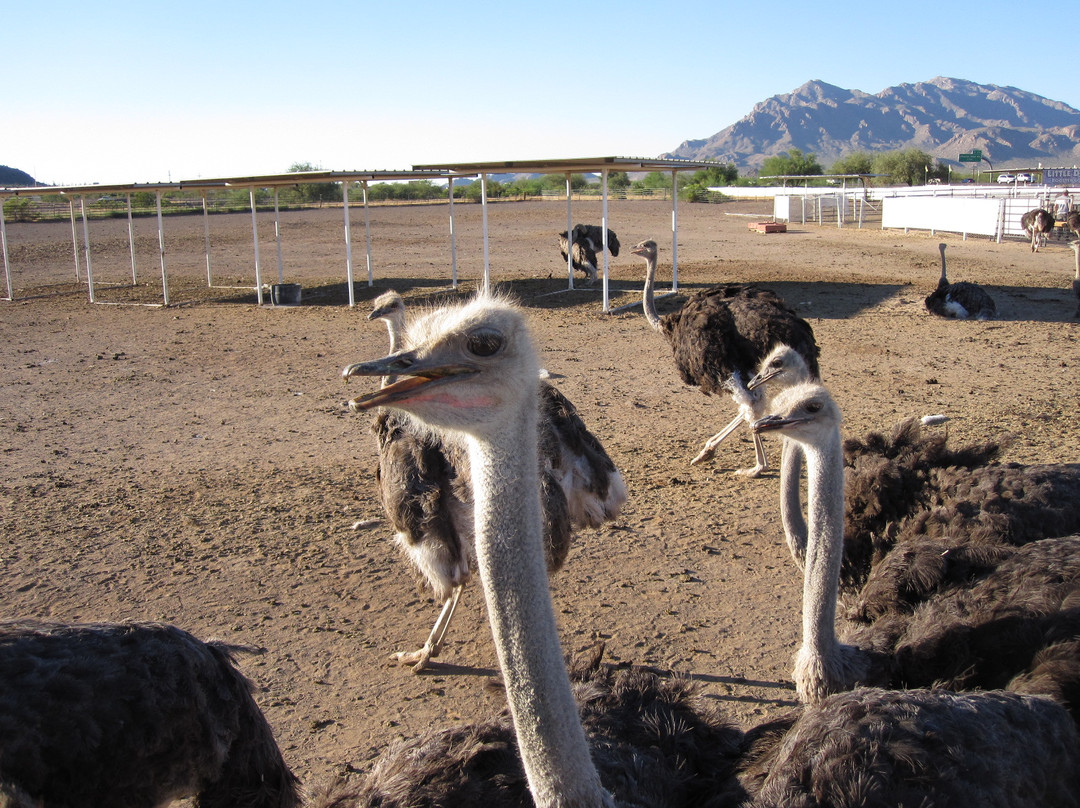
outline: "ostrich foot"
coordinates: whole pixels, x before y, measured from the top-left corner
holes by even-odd
[[[411,665],[413,673],[420,673],[425,669],[432,658],[438,656],[440,649],[426,643],[422,648],[412,652],[398,652],[393,654],[392,658],[402,664]]]
[[[745,469],[739,469],[734,472],[737,475],[752,478],[760,478],[765,471],[772,470],[767,464],[758,464],[753,467]]]
[[[744,417],[740,414],[718,433],[707,440],[702,449],[696,457],[691,460],[691,465],[696,465],[705,461],[712,459],[715,454],[716,447],[744,421]]]

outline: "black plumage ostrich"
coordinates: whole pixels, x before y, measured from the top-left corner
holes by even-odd
[[[568,248],[572,250],[572,268],[585,272],[589,285],[597,281],[598,267],[598,256],[602,253],[604,246],[604,229],[597,225],[575,224],[572,229],[572,236],[568,241],[567,230],[558,234],[561,255],[564,264],[568,257]],[[609,228],[607,234],[609,254],[613,257],[619,256],[620,245],[616,233]]]
[[[299,805],[298,782],[284,762],[271,729],[251,695],[251,685],[234,664],[235,646],[200,641],[176,627],[155,623],[65,624],[22,621],[0,623],[0,796],[6,792],[14,804],[100,808],[151,808],[185,797],[195,797],[200,808],[292,808]]]
[[[899,557],[916,542],[898,544],[886,561],[905,568],[909,579],[923,586],[918,605],[901,601],[871,625],[847,625],[845,645],[837,639],[835,623],[844,541],[844,473],[839,408],[823,385],[801,384],[781,393],[774,401],[775,413],[755,423],[755,429],[777,431],[801,447],[807,462],[809,520],[803,599],[803,643],[797,655],[794,676],[801,700],[817,704],[829,694],[861,684],[913,687],[939,685],[954,689],[992,689],[1006,687],[1014,677],[1031,673],[1037,654],[1063,642],[1080,644],[1080,615],[1071,604],[1080,597],[1080,536],[1041,539],[1016,548],[975,543],[967,522],[944,538],[920,538],[920,552]],[[1080,692],[1080,654],[1074,654],[1071,667],[1059,671],[1054,692]],[[1073,509],[1072,498],[1062,506]]]
[[[745,389],[747,381],[758,372],[759,366],[773,348],[784,344],[801,356],[811,377],[819,378],[819,351],[811,326],[772,291],[750,284],[728,284],[694,292],[677,311],[659,317],[655,306],[654,288],[657,265],[657,246],[654,240],[646,240],[636,245],[631,251],[645,260],[647,268],[643,294],[643,308],[649,324],[665,336],[671,346],[676,366],[684,383],[696,386],[707,395],[729,393],[740,407],[740,415],[725,428],[708,440],[691,463],[700,463],[712,457],[718,444],[741,423],[751,423],[760,416],[760,397]],[[769,467],[760,438],[754,435],[756,462],[754,467],[738,473],[757,478]]]
[[[925,308],[930,313],[945,318],[987,320],[997,315],[996,305],[992,297],[978,284],[967,282],[949,283],[946,273],[945,243],[939,243],[939,248],[941,259],[941,272],[937,287],[925,300]]]
[[[1052,233],[1055,223],[1055,217],[1047,210],[1039,208],[1024,213],[1021,218],[1021,225],[1030,238],[1032,252],[1038,252],[1040,247],[1044,245],[1048,234]]]
[[[504,301],[483,297],[429,321],[424,341],[409,352],[347,367],[349,375],[403,374],[407,378],[355,401],[360,408],[387,406],[403,409],[441,433],[467,435],[476,501],[477,554],[510,709],[509,715],[465,727],[434,729],[388,750],[360,785],[334,784],[314,797],[311,807],[461,805],[613,808],[617,805],[654,806],[845,804],[873,807],[899,804],[983,804],[1010,806],[1074,801],[1080,781],[1080,737],[1066,710],[1050,699],[1012,693],[893,692],[867,689],[835,695],[784,720],[757,728],[746,735],[727,725],[686,680],[668,680],[644,669],[601,670],[579,677],[576,690],[567,675],[543,567],[542,516],[538,501],[536,403],[529,388],[539,368],[522,312]]]
[[[419,673],[442,651],[446,633],[464,587],[471,577],[473,558],[473,502],[467,453],[462,442],[443,440],[429,429],[418,427],[405,413],[382,407],[372,422],[379,458],[377,476],[384,509],[394,529],[395,541],[431,588],[442,609],[424,645],[416,651],[395,653],[395,658]],[[571,402],[553,385],[539,380],[541,478],[545,546],[548,571],[558,571],[565,561],[575,529],[597,527],[616,518],[627,497],[624,480],[598,439],[587,428]],[[410,342],[405,320],[405,305],[401,295],[392,290],[376,298],[369,319],[385,321],[393,354]],[[386,377],[384,384],[393,383],[393,376]]]

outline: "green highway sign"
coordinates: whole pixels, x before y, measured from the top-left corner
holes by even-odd
[[[969,153],[961,153],[959,156],[959,162],[981,162],[982,158],[982,154],[981,151],[976,150]]]

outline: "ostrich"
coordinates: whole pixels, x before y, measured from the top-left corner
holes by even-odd
[[[1065,218],[1064,227],[1065,233],[1067,234],[1071,232],[1080,238],[1080,212],[1074,211],[1070,211]]]
[[[937,287],[925,300],[925,306],[928,313],[947,318],[987,320],[996,316],[996,305],[990,295],[979,285],[969,282],[949,283],[946,274],[945,243],[940,243],[938,247],[941,255],[941,273]]]
[[[299,805],[298,782],[284,762],[271,729],[251,695],[251,685],[234,664],[235,646],[200,641],[176,627],[156,623],[64,624],[29,621],[0,622],[0,804],[27,805],[144,808],[191,796],[204,808],[291,808]]]
[[[809,382],[782,392],[773,403],[778,413],[755,422],[755,430],[778,431],[801,446],[807,462],[809,527],[803,597],[803,643],[797,654],[794,677],[801,700],[817,704],[829,694],[860,684],[999,688],[1028,669],[1036,653],[1065,639],[1080,640],[1080,617],[1069,612],[1070,600],[1080,595],[1080,536],[1039,540],[1020,547],[984,547],[981,576],[968,563],[950,587],[943,587],[913,610],[900,611],[868,628],[858,626],[849,633],[856,645],[840,644],[835,634],[835,619],[844,541],[844,480],[839,408],[823,385]],[[923,540],[928,552],[937,557],[970,549],[970,538],[957,532],[946,540]],[[1080,652],[1063,675],[1062,689],[1080,692]],[[1009,648],[986,648],[990,635]]]
[[[657,707],[661,688],[681,702],[694,688],[666,689],[654,674],[637,668],[617,673],[610,681],[585,681],[576,699],[564,664],[544,569],[537,455],[537,406],[530,390],[538,365],[522,312],[506,301],[484,296],[462,306],[433,313],[416,325],[414,348],[376,361],[347,366],[346,376],[403,375],[404,379],[353,401],[357,408],[396,407],[468,445],[475,498],[475,533],[480,573],[509,703],[509,716],[466,727],[433,730],[389,749],[359,789],[330,789],[311,803],[322,808],[361,805],[530,805],[521,785],[527,783],[534,806],[699,806],[709,798],[736,804],[756,795],[753,806],[788,805],[793,794],[809,800],[820,792],[862,794],[862,805],[982,803],[1019,806],[1074,797],[1080,780],[1080,737],[1066,711],[1049,698],[1011,693],[955,694],[937,690],[896,693],[867,689],[835,695],[780,725],[767,725],[744,736],[692,710],[674,723]],[[630,708],[637,720],[612,712],[614,702]],[[732,770],[746,763],[756,764],[739,780]],[[837,755],[823,759],[823,748]]]
[[[801,318],[774,293],[753,285],[730,284],[698,291],[691,295],[679,310],[661,317],[657,313],[653,292],[657,266],[657,246],[654,240],[646,240],[636,245],[631,251],[645,260],[647,267],[643,296],[643,307],[648,323],[668,339],[674,355],[675,364],[685,384],[698,386],[706,395],[729,392],[740,407],[740,416],[706,442],[702,450],[691,462],[697,464],[712,457],[718,444],[742,421],[750,423],[758,416],[756,398],[745,389],[745,380],[754,375],[763,359],[778,344],[786,345],[801,355],[811,376],[817,379],[819,350],[809,323]],[[756,462],[754,467],[738,472],[756,478],[769,468],[760,437],[754,436]]]
[[[1077,308],[1073,318],[1080,318],[1080,239],[1069,243],[1074,252],[1075,260],[1075,272],[1072,284],[1074,295],[1077,300]],[[1080,230],[1077,235],[1080,236]],[[1076,215],[1080,216],[1080,214],[1071,214]]]
[[[1025,212],[1021,218],[1021,225],[1030,238],[1032,252],[1038,252],[1040,247],[1045,244],[1047,234],[1052,233],[1055,222],[1054,216],[1047,210],[1039,208]]]
[[[598,256],[604,248],[603,240],[604,232],[603,227],[595,225],[575,224],[572,231],[573,269],[586,272],[588,284],[596,282],[598,269]],[[607,229],[608,251],[612,257],[617,257],[620,249],[619,241],[614,231]],[[568,245],[567,230],[558,234],[562,260],[566,262]]]
[[[416,651],[395,653],[394,658],[420,673],[441,653],[447,631],[462,592],[471,575],[472,547],[472,504],[467,453],[459,442],[442,440],[429,429],[419,428],[405,414],[385,408],[379,410],[372,424],[380,456],[377,474],[384,509],[395,531],[395,541],[429,585],[442,608],[424,645]],[[624,480],[596,437],[589,432],[571,402],[551,384],[539,382],[542,499],[545,522],[545,546],[549,572],[561,569],[569,549],[573,529],[599,526],[616,518],[627,497]],[[388,329],[391,353],[397,352],[408,339],[403,298],[392,290],[376,298],[369,320],[384,320]],[[382,384],[390,385],[395,379],[389,375]]]

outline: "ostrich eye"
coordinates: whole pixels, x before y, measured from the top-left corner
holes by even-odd
[[[806,404],[806,408],[808,412],[813,413],[817,413],[821,411],[823,407],[823,403],[816,401],[811,401]]]
[[[476,356],[485,357],[491,356],[498,352],[503,345],[503,335],[498,331],[487,329],[480,329],[469,334],[467,344],[468,351]]]

